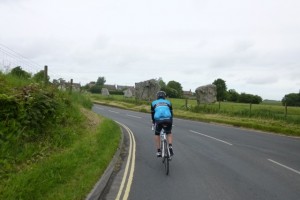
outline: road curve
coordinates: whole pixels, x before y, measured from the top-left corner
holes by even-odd
[[[155,158],[155,151],[150,114],[141,113],[99,105],[94,105],[93,110],[99,114],[117,121],[130,130],[134,139],[128,139],[135,142],[134,151],[134,164],[131,164],[132,174],[130,185],[127,196],[123,195],[118,199],[145,200],[171,199],[176,200],[220,199],[227,200],[280,200],[284,199],[295,200],[300,200],[300,138],[295,138],[219,125],[179,119],[175,118],[173,130],[174,138],[173,146],[175,155],[170,164],[170,176],[165,176],[161,159]],[[112,182],[104,199],[116,199],[125,173],[124,169],[119,171]],[[127,173],[126,178],[131,175]]]

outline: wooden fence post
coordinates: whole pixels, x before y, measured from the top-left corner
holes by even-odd
[[[44,82],[46,86],[48,83],[48,67],[46,64],[44,67]]]
[[[71,79],[70,82],[70,95],[72,93],[73,83],[73,79]]]
[[[185,102],[185,107],[187,111],[188,108],[188,99],[186,97]]]
[[[287,116],[287,103],[285,101],[285,119]]]

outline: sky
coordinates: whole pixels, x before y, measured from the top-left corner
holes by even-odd
[[[260,96],[264,99],[280,100],[287,94],[300,92],[300,0],[150,0],[0,0],[0,69],[19,60],[25,62],[6,53],[10,50],[31,61],[21,65],[22,69],[35,73],[44,69],[44,65],[48,65],[48,72],[51,79],[63,78],[83,85],[92,81],[97,81],[98,77],[105,77],[107,84],[112,84],[133,86],[137,82],[161,78],[167,83],[174,80],[180,83],[184,90],[194,91],[197,87],[210,84],[215,80],[220,78],[226,82],[227,89],[233,89],[240,93],[246,93]]]

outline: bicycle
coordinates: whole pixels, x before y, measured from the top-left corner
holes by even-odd
[[[169,161],[171,161],[171,157],[169,147],[169,145],[165,131],[165,127],[168,125],[163,124],[162,131],[161,129],[160,136],[160,142],[162,162],[164,165],[164,167],[166,175],[169,175]],[[152,130],[156,130],[153,128],[157,125],[153,125],[152,128]]]

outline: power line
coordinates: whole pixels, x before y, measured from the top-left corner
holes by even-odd
[[[40,71],[42,67],[42,65],[40,65],[33,61],[25,57],[19,53],[2,44],[0,44],[0,50],[2,58],[0,57],[0,58],[2,61],[1,63],[0,61],[0,66],[3,68],[13,67],[20,66],[26,68],[28,68],[33,71]]]
[[[41,65],[27,58],[21,54],[4,45],[0,43],[0,70],[4,70],[6,71],[12,68],[19,66],[23,68],[23,69],[32,73],[35,73],[40,71],[44,69],[44,66]],[[57,77],[63,78],[62,77],[52,71],[51,74]]]

